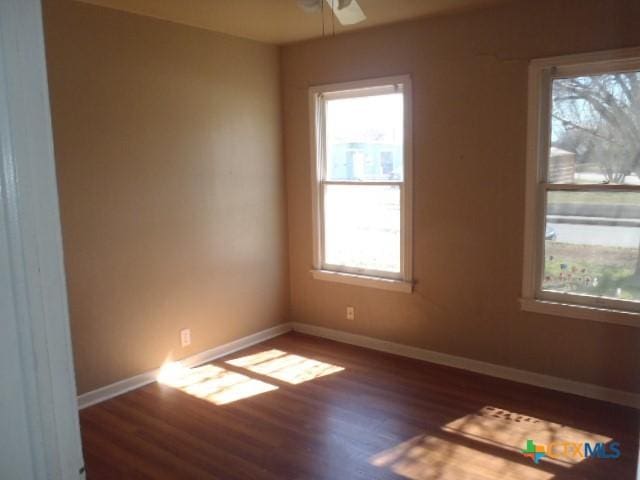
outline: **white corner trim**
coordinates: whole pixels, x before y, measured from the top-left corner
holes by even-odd
[[[311,271],[312,275],[314,279],[358,286],[374,288],[405,293],[412,293],[413,289],[413,283],[407,281],[383,278],[370,276],[316,269]]]
[[[640,409],[640,394],[600,386],[509,367],[433,351],[369,337],[302,323],[294,322],[292,326],[294,331],[362,347],[460,369],[508,380],[613,403]]]
[[[187,358],[179,360],[182,365],[190,367],[206,363],[229,354],[291,331],[293,326],[289,323],[283,323],[267,329],[196,354]],[[83,394],[78,396],[78,403],[79,409],[83,409],[151,383],[155,382],[160,371],[159,368],[114,383]]]

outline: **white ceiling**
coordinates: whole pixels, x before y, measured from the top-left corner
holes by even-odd
[[[322,36],[322,14],[307,14],[298,7],[295,0],[79,0],[92,4],[171,21],[179,23],[270,43],[280,44]],[[341,26],[337,20],[334,22],[329,8],[325,8],[324,33],[349,31],[426,16],[480,8],[505,2],[509,0],[358,0],[367,17],[367,21],[348,27]]]

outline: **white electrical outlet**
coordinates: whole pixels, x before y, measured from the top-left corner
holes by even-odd
[[[347,306],[346,311],[346,319],[349,320],[354,320],[355,318],[355,308],[352,306]]]
[[[191,343],[191,333],[190,329],[181,329],[180,334],[181,346],[184,347],[189,346]]]

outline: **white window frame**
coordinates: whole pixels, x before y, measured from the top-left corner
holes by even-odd
[[[541,279],[544,272],[544,239],[546,211],[546,191],[551,190],[588,191],[640,191],[640,186],[626,185],[597,185],[547,184],[546,177],[550,140],[551,92],[553,79],[574,76],[640,70],[640,48],[626,49],[556,57],[534,60],[530,63],[529,76],[527,154],[525,214],[523,281],[521,304],[523,310],[552,315],[599,321],[640,327],[640,303],[568,293],[543,291]]]
[[[317,86],[309,88],[312,211],[313,237],[313,265],[312,274],[315,279],[402,292],[411,293],[413,288],[412,273],[412,150],[412,122],[411,79],[409,75],[395,76]],[[377,181],[365,182],[331,181],[324,179],[325,128],[324,103],[327,99],[346,98],[361,96],[358,91],[366,89],[366,96],[385,94],[394,91],[395,86],[402,86],[404,109],[403,181]],[[334,265],[329,265],[324,262],[323,228],[324,210],[323,189],[321,185],[339,185],[352,183],[363,185],[398,185],[400,189],[401,218],[400,223],[401,237],[400,254],[401,270],[399,274]]]

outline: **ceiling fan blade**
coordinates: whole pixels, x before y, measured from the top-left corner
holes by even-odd
[[[342,25],[351,25],[359,23],[366,20],[366,16],[357,1],[358,0],[326,0],[326,1],[332,9],[336,17]]]
[[[322,0],[297,0],[298,6],[306,12],[311,13],[320,12],[322,4]]]

